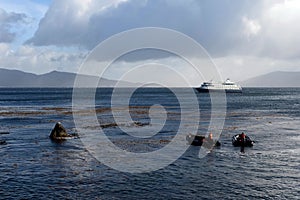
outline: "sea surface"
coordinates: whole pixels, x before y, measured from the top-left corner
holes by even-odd
[[[7,145],[0,145],[0,199],[185,199],[299,199],[300,193],[300,88],[244,88],[243,94],[227,94],[227,109],[225,123],[219,140],[222,144],[220,148],[215,148],[204,158],[198,158],[200,147],[190,146],[180,158],[164,168],[155,171],[144,173],[126,173],[111,168],[98,161],[85,147],[80,137],[84,137],[84,131],[77,131],[72,114],[72,89],[38,88],[0,88],[0,133],[9,132],[9,134],[0,134],[0,140],[5,140]],[[150,88],[138,89],[132,96],[129,103],[130,115],[133,121],[128,119],[119,124],[115,122],[110,109],[112,89],[102,89],[97,90],[94,107],[88,105],[82,116],[89,118],[89,108],[96,108],[97,118],[102,130],[113,143],[125,151],[140,153],[155,151],[167,145],[175,136],[180,123],[186,123],[186,134],[189,134],[189,121],[183,121],[179,101],[171,90],[162,88]],[[143,133],[152,124],[149,108],[159,108],[163,106],[168,118],[162,122],[163,127],[155,136],[148,138],[135,138],[125,133],[124,128]],[[211,103],[209,94],[201,94],[195,91],[200,104],[189,107],[200,112],[200,119],[197,134],[206,135],[210,120],[213,115],[210,111]],[[63,142],[54,142],[49,139],[50,131],[59,120],[70,134],[78,134],[79,138],[69,139]],[[243,154],[238,147],[233,147],[231,143],[232,136],[243,131],[255,141],[253,148],[246,148]],[[182,88],[176,90],[185,96],[184,101],[188,102],[190,97],[185,94],[186,89]],[[87,125],[86,129],[97,131],[97,127]],[[120,112],[125,109],[120,107]]]

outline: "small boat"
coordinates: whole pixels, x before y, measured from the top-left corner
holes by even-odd
[[[228,93],[240,93],[242,92],[242,88],[241,86],[236,84],[228,79],[224,82],[220,83],[209,81],[211,82],[206,82],[202,83],[200,87],[196,88],[199,92],[207,92],[220,91],[224,91]]]
[[[237,134],[232,137],[232,142],[233,146],[238,147],[242,147],[240,146],[247,147],[252,147],[254,143],[246,134],[245,137],[244,141],[241,135],[241,134]]]
[[[206,140],[205,136],[198,135],[194,135],[190,134],[186,136],[186,139],[190,145],[197,146],[203,146],[201,145],[205,142],[209,143],[213,143],[214,146],[221,146],[221,143],[219,141],[210,139],[208,137]]]

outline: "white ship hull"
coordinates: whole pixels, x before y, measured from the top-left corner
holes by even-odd
[[[225,82],[221,83],[205,82],[198,88],[195,88],[200,92],[208,92],[219,91],[223,91],[233,93],[241,93],[242,91],[242,87],[238,85],[233,82],[231,82],[228,78]]]

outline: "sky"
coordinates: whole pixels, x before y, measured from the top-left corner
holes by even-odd
[[[274,71],[300,71],[300,0],[294,0],[146,0],[0,0],[0,68],[15,69],[38,74],[46,73],[54,70],[72,72],[77,72],[87,56],[99,43],[112,36],[121,32],[135,28],[150,27],[161,27],[175,30],[185,34],[193,39],[203,46],[216,65],[223,79],[230,78],[235,81],[239,81]],[[116,62],[113,68],[106,73],[107,78],[114,79],[131,67],[144,63],[145,59],[149,61],[171,66],[183,72],[187,79],[192,73],[178,57],[163,53],[162,54],[150,52],[150,56],[132,55]]]

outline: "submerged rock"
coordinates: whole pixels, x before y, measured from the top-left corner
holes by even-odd
[[[0,145],[6,145],[7,144],[5,140],[0,140]]]
[[[201,146],[204,145],[208,147],[212,147],[214,146],[218,147],[222,145],[221,144],[218,140],[213,140],[213,139],[208,137],[207,139],[205,136],[198,135],[194,135],[190,134],[186,136],[186,140],[187,140],[189,145],[197,146]]]
[[[116,127],[118,126],[117,123],[109,123],[107,124],[101,124],[100,127],[103,128]]]
[[[57,140],[61,140],[65,139],[69,137],[72,137],[72,135],[68,134],[66,130],[60,122],[57,122],[53,129],[52,130],[49,137],[52,139]]]

